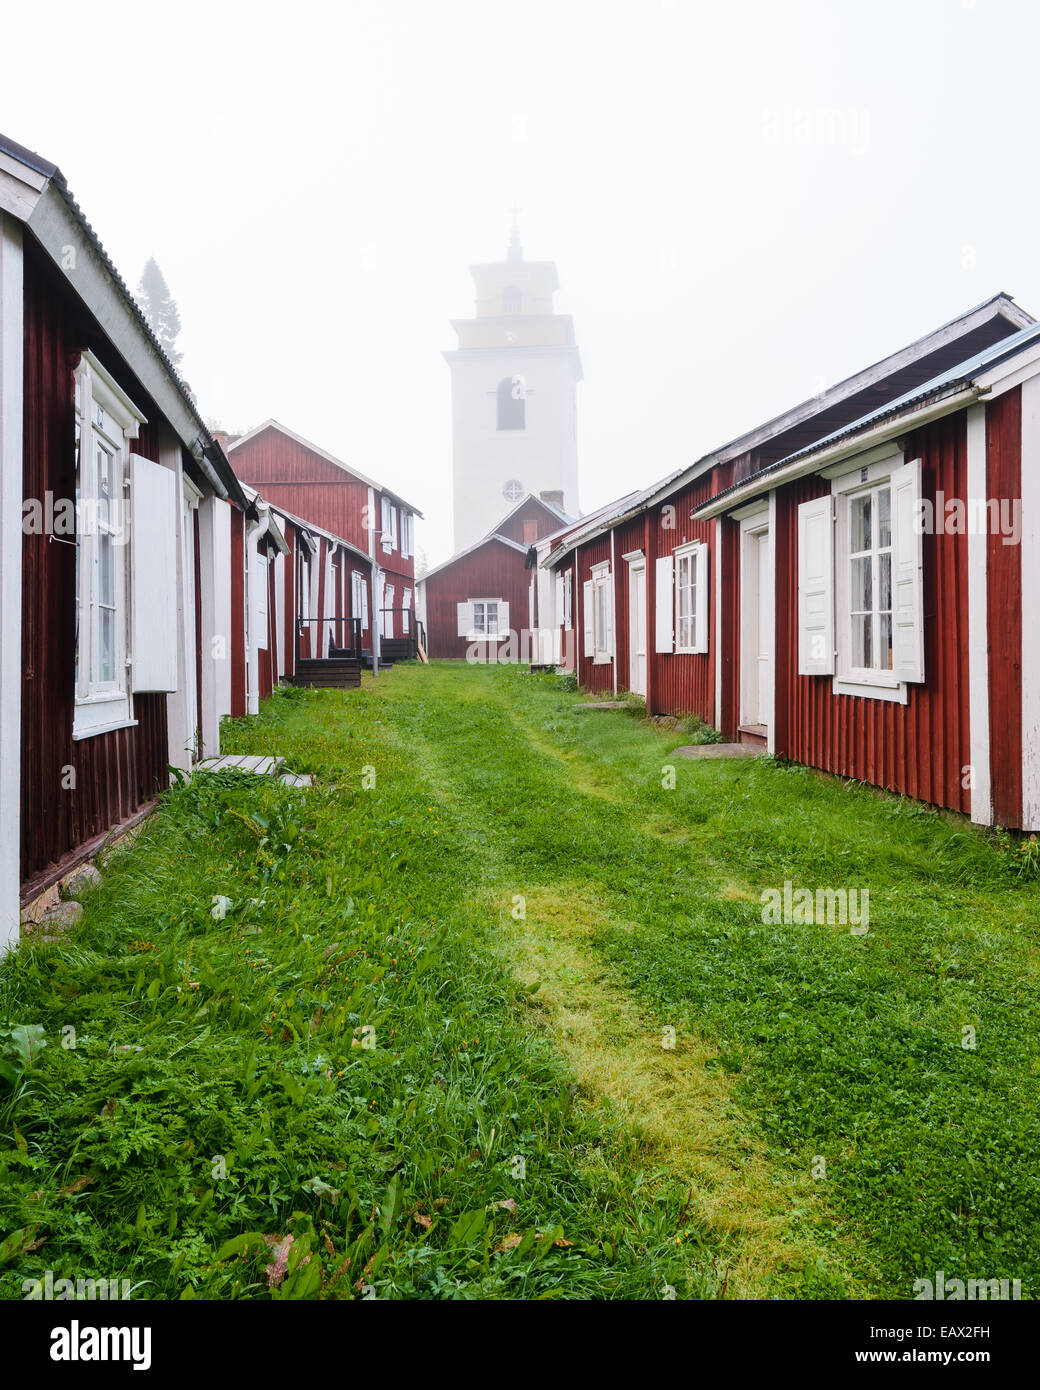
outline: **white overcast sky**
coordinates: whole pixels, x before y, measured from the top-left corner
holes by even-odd
[[[184,369],[205,415],[241,431],[271,416],[399,490],[427,514],[416,540],[434,562],[450,552],[450,484],[449,319],[473,312],[468,263],[504,255],[510,204],[519,202],[525,254],[557,261],[562,285],[556,308],[574,315],[586,378],[579,388],[580,487],[585,511],[668,472],[1005,288],[1040,317],[1037,58],[1040,21],[1038,0],[903,0],[704,3],[700,0],[343,0],[333,3],[93,3],[4,9],[0,131],[55,161],[131,287],[149,254],[160,262],[183,314]]]

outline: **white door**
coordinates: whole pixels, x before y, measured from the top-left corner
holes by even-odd
[[[770,721],[772,697],[772,660],[770,639],[773,621],[773,577],[770,563],[770,537],[768,532],[761,532],[757,537],[758,605],[757,638],[757,723],[767,725]]]
[[[769,528],[756,519],[742,525],[741,542],[740,652],[740,727],[748,728],[770,727],[772,720],[773,692],[773,649],[774,595]]]
[[[629,564],[629,689],[645,698],[646,694],[647,627],[646,614],[646,563]]]

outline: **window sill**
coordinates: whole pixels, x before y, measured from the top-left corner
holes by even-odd
[[[906,684],[898,682],[888,683],[878,680],[868,681],[835,676],[832,683],[832,690],[834,694],[893,702],[905,705],[908,697]]]
[[[73,739],[78,740],[124,727],[128,727],[138,723],[132,717],[130,694],[118,691],[102,691],[75,701],[73,723]]]
[[[126,728],[138,727],[139,721],[131,718],[124,718],[112,722],[88,727],[73,728],[72,736],[74,742]]]
[[[600,653],[595,655],[593,659],[593,665],[607,665],[612,663],[612,657],[608,654],[604,654]]]

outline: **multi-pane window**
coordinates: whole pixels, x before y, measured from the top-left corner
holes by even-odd
[[[568,569],[563,576],[563,613],[562,617],[563,627],[569,631],[573,625],[573,573]]]
[[[116,490],[122,479],[119,457],[108,447],[95,438],[95,455],[97,475],[96,510],[97,526],[94,553],[96,576],[98,639],[95,669],[96,687],[112,686],[117,680],[117,626],[119,611],[116,577],[116,541],[118,530],[115,524],[115,507],[121,503]]]
[[[675,582],[676,586],[677,646],[678,651],[693,651],[697,649],[697,575],[696,552],[689,551],[676,556]]]
[[[849,588],[851,645],[850,664],[854,669],[872,671],[891,671],[893,663],[892,592],[892,524],[891,487],[887,482],[849,498]]]
[[[498,635],[498,605],[496,601],[474,601],[473,606],[473,632],[478,635],[490,637]]]
[[[90,354],[84,354],[74,374],[76,454],[76,624],[75,679],[76,709],[73,732],[78,738],[127,721],[130,717],[130,685],[127,672],[129,611],[127,560],[129,536],[129,504],[124,482],[128,472],[129,440],[136,435],[141,418],[115,382]]]
[[[398,516],[397,509],[387,496],[383,496],[381,500],[381,520],[382,544],[385,551],[392,551],[397,544]]]

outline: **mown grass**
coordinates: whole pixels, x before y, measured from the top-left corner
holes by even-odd
[[[590,712],[549,680],[511,670],[463,671],[428,672],[423,690],[383,691],[406,740],[420,740],[474,826],[481,825],[493,875],[506,890],[529,894],[565,880],[574,895],[595,897],[603,918],[588,940],[603,966],[660,1021],[715,1045],[718,1069],[736,1080],[735,1097],[758,1124],[773,1163],[791,1166],[827,1197],[825,1209],[805,1216],[831,1252],[848,1291],[909,1298],[915,1279],[934,1274],[1021,1279],[1028,1297],[1039,1288],[1040,1008],[1038,1001],[1038,893],[1019,873],[1022,852],[957,820],[912,803],[772,761],[668,761],[682,734],[662,735],[621,715]],[[826,925],[763,925],[761,891],[796,885],[870,889],[870,931],[864,938]]]
[[[318,780],[310,792],[293,792],[261,779],[202,778],[173,790],[132,851],[116,855],[81,927],[66,946],[24,947],[0,966],[0,1020],[44,1029],[47,1044],[12,1088],[0,1081],[0,1234],[21,1233],[0,1254],[0,1296],[21,1297],[22,1280],[42,1274],[132,1278],[142,1297],[531,1297],[910,1296],[917,1277],[1021,1278],[1027,1298],[1038,1288],[1037,895],[1012,847],[919,806],[769,761],[671,761],[686,732],[657,730],[624,713],[594,713],[554,678],[439,664],[396,670],[360,691],[279,694],[226,733],[229,751],[277,752]],[[870,888],[870,930],[762,923],[760,893],[788,879],[801,886]],[[286,1277],[266,1272],[294,1234]],[[232,899],[223,921],[210,915],[214,894]]]
[[[408,752],[388,742],[383,700],[320,692],[274,697],[259,718],[229,730],[226,746],[279,752],[318,780],[307,793],[236,773],[205,775],[172,790],[133,848],[113,856],[81,926],[65,945],[25,945],[0,965],[0,1016],[7,1028],[7,1082],[0,1081],[0,1276],[0,1297],[17,1298],[34,1278],[129,1278],[138,1297],[659,1297],[669,1283],[683,1296],[711,1296],[721,1278],[710,1234],[682,1216],[678,1190],[643,1190],[637,1142],[608,1111],[583,1107],[561,1058],[528,1019],[524,993],[488,947],[488,925],[466,891],[480,880],[481,866],[452,833]],[[18,1040],[38,1036],[45,1042],[20,1070]]]

